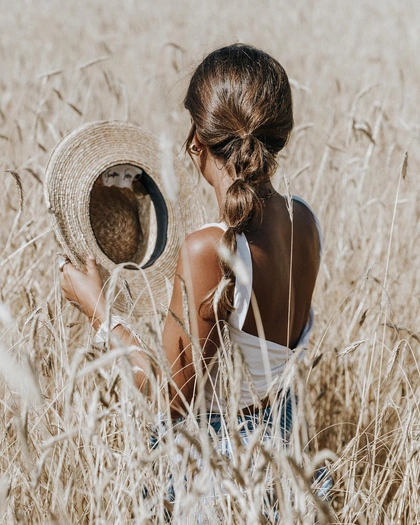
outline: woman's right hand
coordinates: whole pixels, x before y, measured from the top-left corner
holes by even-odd
[[[103,282],[100,276],[94,257],[88,256],[86,263],[86,271],[82,272],[70,263],[65,264],[62,269],[63,277],[61,285],[62,289],[67,300],[77,303],[85,314],[87,315],[93,327],[96,329],[106,320],[106,305],[103,287]]]

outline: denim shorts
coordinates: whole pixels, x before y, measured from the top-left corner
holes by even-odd
[[[289,390],[285,394],[278,398],[278,402],[274,411],[271,405],[252,414],[237,415],[237,425],[242,444],[246,447],[250,437],[257,428],[263,426],[262,441],[270,440],[274,440],[284,449],[288,448],[292,431],[293,417],[293,412],[297,404],[297,397],[292,395]],[[219,443],[217,448],[222,453],[228,456],[232,456],[231,440],[227,434],[226,429],[226,423],[222,414],[214,413],[212,414],[207,414],[208,423]],[[315,493],[322,499],[328,501],[333,484],[333,480],[326,467],[320,467],[315,472],[313,478],[313,485],[317,487]]]
[[[287,448],[289,443],[292,429],[293,415],[293,407],[296,403],[296,397],[294,400],[288,391],[285,395],[280,398],[274,411],[270,405],[253,413],[237,415],[237,428],[242,444],[246,446],[250,437],[257,428],[263,430],[261,440],[265,441],[271,438],[278,440],[283,448]],[[224,454],[231,455],[230,443],[231,443],[224,415],[219,413],[208,413],[206,416],[209,426],[209,431],[214,438],[219,440],[219,445],[217,448]]]
[[[290,440],[292,429],[293,415],[298,399],[288,391],[277,399],[277,403],[274,410],[269,406],[250,414],[237,414],[236,419],[237,426],[233,431],[238,432],[241,443],[245,449],[254,432],[258,429],[261,434],[261,441],[275,440],[277,445],[287,450]],[[234,447],[237,442],[232,437],[232,431],[229,427],[226,416],[219,413],[208,413],[197,417],[197,422],[201,425],[204,419],[205,426],[211,439],[215,451],[229,458],[234,457]],[[325,467],[316,470],[313,480],[317,487],[316,492],[321,499],[328,500],[333,483],[332,479]],[[175,492],[171,482],[172,475],[168,480],[166,499],[172,504],[175,500]],[[150,444],[153,449],[159,446],[159,441],[165,435],[165,430],[161,427],[159,432],[151,439]],[[174,432],[185,424],[185,418],[180,418],[172,422]],[[190,456],[200,464],[199,454],[194,457],[194,451]],[[219,496],[225,492],[221,486],[218,492]],[[207,497],[213,500],[218,497],[214,494]],[[185,474],[185,484],[187,485],[188,474]],[[178,462],[174,457],[174,463],[181,463],[181,457]]]

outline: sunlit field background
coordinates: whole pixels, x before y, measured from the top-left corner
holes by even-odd
[[[170,509],[166,490],[170,460],[181,457],[171,483],[184,495],[172,508],[173,523],[263,523],[275,521],[259,505],[266,482],[258,478],[268,464],[274,473],[279,523],[302,523],[415,524],[420,522],[420,371],[420,96],[420,9],[417,1],[238,1],[42,1],[0,1],[0,374],[5,380],[0,385],[0,523],[163,523]],[[213,48],[239,41],[261,47],[279,60],[289,74],[294,94],[295,128],[289,144],[280,157],[275,187],[303,196],[315,209],[324,229],[324,254],[314,299],[316,324],[305,360],[297,367],[291,383],[299,396],[299,413],[290,450],[260,453],[256,473],[249,475],[247,451],[239,446],[233,471],[190,420],[182,442],[170,435],[160,448],[149,451],[148,442],[156,408],[135,391],[124,366],[93,349],[87,320],[61,299],[55,255],[59,248],[50,227],[43,195],[44,172],[49,153],[62,136],[85,122],[106,119],[129,120],[172,143],[176,154],[192,169],[181,149],[189,128],[189,117],[182,107],[183,94],[194,66]],[[326,462],[334,480],[329,507],[318,500],[310,486],[315,467]],[[193,191],[203,197],[209,221],[218,217],[213,197],[199,176]],[[204,449],[202,462],[193,478],[194,460],[186,452],[193,437]],[[222,479],[226,493],[212,501],[205,497],[209,484],[220,485]],[[159,333],[155,320],[138,320],[139,328]]]

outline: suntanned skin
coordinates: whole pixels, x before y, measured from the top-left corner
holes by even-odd
[[[262,224],[258,231],[247,234],[253,263],[253,287],[267,340],[294,348],[307,322],[319,263],[319,237],[312,213],[301,203],[295,202],[293,208],[293,257],[291,257],[291,222],[285,198],[277,194],[264,202],[264,212]],[[195,232],[187,237],[181,248],[177,264],[173,292],[163,333],[163,344],[172,372],[173,381],[188,403],[193,400],[196,373],[192,360],[191,341],[177,320],[190,325],[191,334],[200,341],[205,355],[211,357],[217,349],[219,342],[215,314],[206,307],[205,316],[199,307],[208,295],[222,280],[217,249],[224,231],[214,226]],[[96,330],[106,319],[105,299],[102,290],[102,283],[94,259],[88,257],[85,274],[70,264],[64,265],[62,287],[66,299],[79,303]],[[232,180],[222,167],[223,162],[213,157],[195,136],[195,145],[204,151],[197,159],[198,166],[205,179],[213,186],[220,208],[223,203],[228,188]],[[146,382],[150,364],[140,351],[131,353],[130,361],[144,370],[135,374],[136,383],[141,389]],[[121,325],[112,331],[125,345],[139,344]],[[258,335],[253,313],[251,308],[242,330],[254,335]],[[182,282],[185,283],[189,306],[190,320],[184,320]],[[180,401],[173,389],[172,412],[176,414]],[[267,183],[266,192],[273,191],[271,183]],[[289,316],[289,279],[291,282]],[[290,278],[291,258],[292,272]]]

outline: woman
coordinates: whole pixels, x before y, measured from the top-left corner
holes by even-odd
[[[311,301],[320,262],[321,243],[318,223],[309,207],[299,198],[287,199],[275,191],[270,180],[277,166],[276,156],[286,144],[293,126],[292,99],[287,75],[279,63],[267,54],[250,46],[238,44],[217,50],[206,57],[193,74],[184,103],[191,116],[192,125],[186,144],[187,150],[196,159],[199,170],[215,191],[219,207],[220,223],[206,226],[187,237],[180,251],[172,296],[163,334],[163,346],[171,369],[172,387],[170,391],[172,416],[183,414],[195,398],[197,370],[194,364],[190,334],[201,343],[204,367],[211,364],[205,389],[206,407],[210,414],[224,413],[227,402],[220,396],[217,353],[220,344],[220,323],[227,326],[233,343],[238,343],[256,389],[249,387],[249,380],[242,380],[238,409],[245,415],[267,408],[272,387],[292,355],[306,345],[312,325]],[[67,299],[78,303],[89,318],[92,326],[102,334],[110,331],[125,344],[139,344],[131,332],[116,319],[108,327],[102,284],[94,259],[88,258],[85,274],[68,263],[63,268],[62,288]],[[136,383],[141,389],[146,384],[150,364],[147,357],[140,351],[132,355]],[[236,276],[231,267],[219,254],[221,244],[229,249],[227,260],[237,255],[249,279]],[[186,319],[183,301],[185,286],[190,318]],[[189,332],[183,326],[190,326]]]

